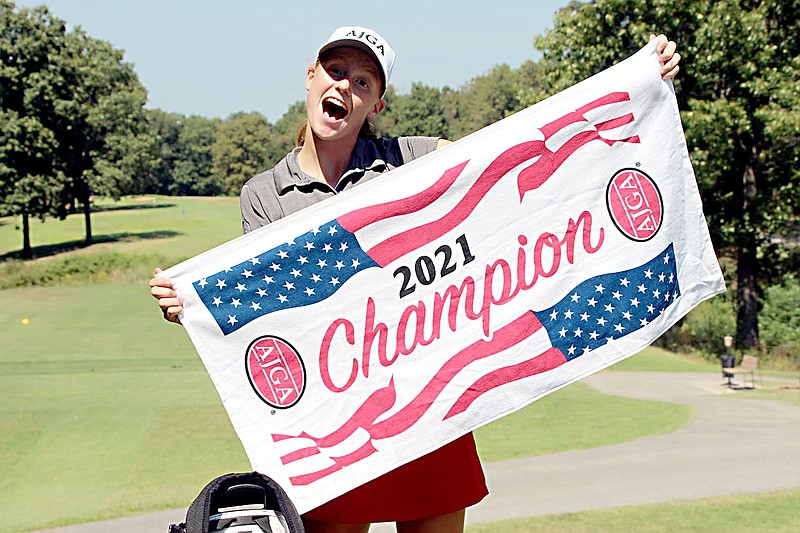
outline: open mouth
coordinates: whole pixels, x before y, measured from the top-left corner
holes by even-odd
[[[323,113],[328,117],[337,120],[343,119],[347,114],[347,109],[345,105],[342,101],[332,97],[327,97],[323,100],[322,105]]]

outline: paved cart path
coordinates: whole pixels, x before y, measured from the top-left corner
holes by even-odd
[[[737,494],[762,492],[800,487],[800,406],[774,401],[741,399],[722,396],[737,394],[720,385],[719,375],[707,373],[601,372],[584,380],[604,393],[636,398],[687,404],[693,407],[694,415],[688,424],[673,433],[643,438],[617,445],[486,464],[485,468],[491,494],[482,502],[467,511],[467,523],[489,522],[504,519]],[[166,532],[169,523],[181,521],[184,510],[173,510],[97,523],[53,529],[37,533],[96,533],[112,531],[120,533]],[[370,533],[383,533],[395,531],[390,524],[376,524]]]

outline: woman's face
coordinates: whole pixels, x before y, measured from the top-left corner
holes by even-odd
[[[360,129],[366,119],[372,119],[384,109],[385,103],[381,98],[381,80],[377,66],[367,54],[355,48],[349,47],[339,47],[328,52],[315,67],[308,69],[306,81],[307,97],[307,110],[309,125],[314,135],[323,140],[332,140],[357,136]]]

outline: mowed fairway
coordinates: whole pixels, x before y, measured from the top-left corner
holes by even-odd
[[[249,465],[210,380],[182,328],[163,321],[147,288],[152,255],[165,259],[164,267],[238,235],[238,207],[235,199],[158,199],[154,203],[168,206],[139,208],[135,201],[117,205],[92,216],[96,233],[102,244],[60,253],[28,263],[6,262],[0,268],[16,265],[3,273],[5,281],[35,268],[48,273],[79,257],[92,259],[101,256],[135,258],[117,270],[114,263],[92,284],[76,275],[50,282],[55,286],[0,289],[0,378],[3,383],[0,406],[0,531],[19,531],[120,516],[133,513],[186,506],[208,480],[223,473],[249,469]],[[691,417],[688,407],[606,396],[583,384],[575,384],[477,432],[481,456],[490,461],[614,443],[675,429]],[[81,219],[75,216],[66,221],[34,225],[34,246],[58,246],[81,238]],[[5,218],[0,228],[0,254],[14,250],[14,222]],[[647,359],[662,360],[663,354],[654,350]],[[72,234],[57,225],[74,224]],[[152,207],[154,200],[139,201]]]

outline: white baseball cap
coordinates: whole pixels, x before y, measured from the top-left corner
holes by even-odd
[[[336,29],[318,51],[318,59],[326,52],[334,48],[346,46],[355,47],[367,53],[379,66],[383,84],[382,97],[386,91],[391,75],[395,59],[395,53],[386,40],[373,30],[359,26],[344,26]]]

